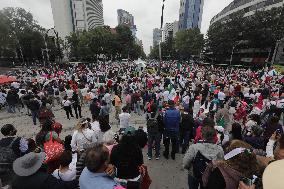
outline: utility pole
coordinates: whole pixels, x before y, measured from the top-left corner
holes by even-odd
[[[48,61],[44,61],[44,68],[46,66],[46,62],[49,63],[49,50],[47,46],[46,35],[48,34],[44,34],[43,36],[45,45],[45,49],[42,49],[42,53],[44,50],[46,52],[47,60]]]
[[[162,37],[161,35],[161,40],[159,42],[159,57],[160,61],[159,62],[158,75],[162,74],[161,73],[162,59],[162,54],[161,43]],[[164,9],[165,5],[164,4],[165,0],[161,0],[163,1],[162,8],[161,23],[160,29],[162,33],[163,24],[164,20]]]

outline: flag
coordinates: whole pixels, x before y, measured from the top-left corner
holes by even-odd
[[[177,69],[180,70],[181,68],[181,63],[177,63]]]

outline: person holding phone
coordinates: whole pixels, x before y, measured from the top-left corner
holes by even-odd
[[[254,184],[252,185],[246,185],[242,180],[241,182],[240,180],[238,189],[255,189],[256,186]]]
[[[256,156],[252,149],[250,145],[242,141],[238,140],[233,140],[230,144],[225,150],[228,153],[224,156],[224,160],[217,161],[213,161],[209,164],[207,168],[203,174],[203,179],[204,189],[225,189],[229,188],[235,189],[239,187],[240,184],[243,187],[243,183],[238,183],[244,178],[253,178],[254,175],[259,176],[260,174],[260,168],[257,161]]]

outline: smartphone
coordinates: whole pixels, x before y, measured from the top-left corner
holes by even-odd
[[[243,177],[239,180],[242,181],[245,185],[250,186],[254,184],[252,179],[246,178],[247,177]]]

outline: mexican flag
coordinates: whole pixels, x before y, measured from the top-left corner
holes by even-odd
[[[178,62],[177,65],[177,69],[180,70],[181,70],[181,63]]]

